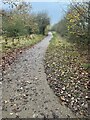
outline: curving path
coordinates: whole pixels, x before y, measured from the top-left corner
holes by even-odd
[[[3,88],[3,92],[2,90],[3,96],[3,110],[2,114],[3,118],[7,117],[10,118],[14,118],[17,116],[19,116],[21,118],[37,118],[35,117],[41,118],[45,117],[50,118],[57,118],[57,117],[61,118],[65,118],[69,117],[69,116],[73,118],[75,117],[71,111],[63,105],[61,105],[59,99],[55,96],[53,92],[50,88],[48,84],[46,79],[46,75],[44,72],[44,60],[45,52],[48,46],[50,39],[51,41],[52,36],[50,33],[46,38],[39,43],[33,47],[25,51],[23,51],[22,55],[21,53],[18,57],[5,74],[4,72]]]

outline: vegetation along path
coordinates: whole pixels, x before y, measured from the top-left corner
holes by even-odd
[[[42,118],[57,118],[57,117],[61,118],[65,118],[69,117],[73,118],[75,117],[72,112],[68,108],[63,105],[61,105],[59,99],[58,99],[50,88],[48,84],[46,79],[46,75],[44,72],[44,60],[45,52],[50,41],[52,37],[52,34],[49,34],[46,38],[39,43],[33,47],[25,51],[21,54],[18,57],[8,70],[4,73],[3,88],[3,113],[2,111],[3,118],[7,118],[6,117],[10,118],[14,118],[17,116],[21,118],[37,118],[35,117]]]
[[[59,97],[60,101],[62,101],[62,104],[64,104],[72,110],[77,116],[82,117],[88,117],[88,99],[87,92],[88,74],[88,68],[86,62],[86,58],[83,54],[82,58],[80,54],[77,49],[76,44],[75,44],[66,39],[61,37],[57,34],[54,34],[52,39],[47,50],[45,60],[45,70],[47,75],[47,79],[48,83],[53,90],[55,94]]]

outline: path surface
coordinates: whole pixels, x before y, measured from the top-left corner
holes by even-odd
[[[8,117],[8,118],[12,118],[18,116],[21,118],[33,118],[37,117],[40,118],[47,117],[52,118],[57,117],[62,118],[66,118],[69,116],[73,118],[75,117],[71,111],[67,108],[64,106],[60,104],[59,99],[55,96],[53,92],[50,88],[48,84],[46,79],[46,75],[44,72],[44,60],[45,52],[50,41],[52,37],[52,35],[48,35],[45,39],[33,47],[25,51],[21,54],[18,57],[14,63],[12,64],[10,69],[5,73],[3,83],[3,101],[4,99],[3,106],[3,113],[2,111],[3,118]]]

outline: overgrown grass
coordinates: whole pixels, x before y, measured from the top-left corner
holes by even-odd
[[[44,37],[43,35],[35,35],[31,40],[30,37],[21,36],[19,39],[18,41],[18,39],[14,39],[14,44],[13,46],[12,39],[13,38],[7,38],[8,43],[6,44],[5,45],[5,41],[3,37],[1,37],[0,51],[1,52],[8,52],[14,49],[20,48],[24,48],[27,47],[32,46],[42,40]]]

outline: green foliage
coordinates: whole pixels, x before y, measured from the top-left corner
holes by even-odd
[[[65,18],[63,19],[52,27],[52,30],[54,30],[59,33],[60,33],[61,36],[67,36],[68,31],[67,28],[66,23],[66,19]]]
[[[50,20],[47,14],[47,13],[44,12],[36,14],[32,14],[30,13],[31,9],[31,4],[28,4],[24,2],[19,3],[21,4],[14,5],[16,6],[9,11],[5,11],[5,10],[0,11],[2,15],[2,19],[3,23],[2,21],[3,34],[8,37],[18,37],[22,35],[38,34],[42,34],[44,35],[46,31],[47,27],[50,23]],[[13,4],[17,4],[12,2],[12,4],[10,3],[11,5]],[[9,4],[8,1],[7,3]]]
[[[69,37],[69,41],[70,40],[79,44],[79,45],[84,44],[82,45],[86,45],[90,44],[90,2],[84,3],[79,3],[75,2],[77,3],[71,3],[71,5],[69,7],[68,11],[65,16],[65,18],[64,18],[52,27],[52,31],[53,30],[57,31],[60,35],[65,37],[66,35],[68,39]]]
[[[22,21],[21,22],[20,18],[15,15],[14,17],[13,15],[11,21],[10,19],[9,21],[7,17],[5,21],[3,17],[3,23],[2,24],[3,30],[6,36],[9,37],[16,37],[22,35],[26,33],[26,30],[24,29],[24,25]]]
[[[50,23],[50,19],[47,14],[48,13],[41,12],[43,13],[38,13],[36,19],[37,22],[39,27],[39,33],[45,35],[45,30]]]
[[[83,4],[76,4],[72,6],[71,4],[71,7],[66,16],[67,22],[67,28],[69,32],[70,37],[72,38],[73,37],[81,42],[82,42],[86,43],[88,38],[88,33],[87,35],[88,31],[88,25],[87,14],[88,12],[86,8],[85,9],[86,5],[85,3]]]
[[[83,64],[84,69],[88,70],[89,72],[90,68],[90,63],[85,64],[87,63]]]
[[[37,33],[38,34],[40,35],[41,34],[45,35],[48,31],[48,25],[50,24],[50,20],[47,13],[44,12],[36,14],[32,14],[31,11],[32,8],[30,3],[25,2],[21,2],[17,0],[16,0],[17,2],[10,0],[6,0],[3,2],[11,8],[8,10],[0,10],[0,14],[2,15],[2,31],[1,35],[3,36],[3,40],[1,40],[2,44],[2,49],[6,49],[4,50],[11,48],[9,49],[14,48],[22,46],[21,44],[22,42],[25,43],[24,46],[26,45],[26,46],[30,44],[31,45],[32,45],[38,42],[39,40],[39,38],[37,42],[36,37],[34,41],[34,38]],[[21,37],[22,36],[26,39],[21,39]],[[27,38],[27,42],[26,40]]]

